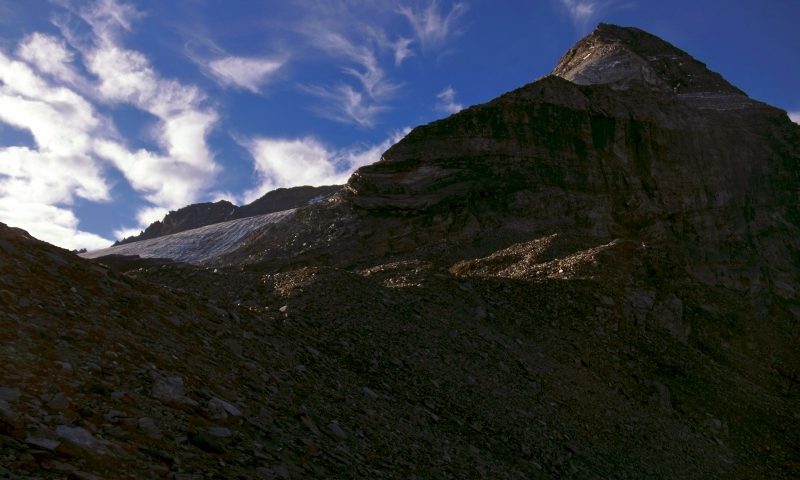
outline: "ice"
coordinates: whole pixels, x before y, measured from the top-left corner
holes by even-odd
[[[210,225],[165,236],[111,247],[82,254],[83,258],[96,258],[108,255],[137,255],[143,258],[167,258],[177,261],[199,264],[236,249],[249,234],[268,224],[280,222],[292,215],[295,209],[233,220]]]

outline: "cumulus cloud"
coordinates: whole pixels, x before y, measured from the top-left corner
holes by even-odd
[[[72,205],[77,197],[97,202],[110,200],[109,187],[102,173],[101,164],[92,156],[93,136],[103,134],[103,123],[91,104],[72,90],[56,85],[37,74],[27,63],[12,59],[0,50],[0,122],[30,132],[35,146],[12,146],[0,148],[0,221],[26,229],[33,235],[46,241],[68,248],[94,248],[106,246],[110,243],[107,239],[79,230],[78,220],[66,206]],[[43,40],[30,37],[20,46],[20,54],[35,61],[40,58],[25,47]],[[41,70],[60,71],[55,62]]]
[[[448,114],[453,114],[463,110],[463,106],[455,101],[456,91],[450,86],[449,86],[436,95],[438,100],[435,106],[436,110]]]
[[[78,221],[71,209],[77,198],[97,202],[111,201],[110,186],[104,170],[111,165],[121,172],[132,187],[150,203],[137,214],[138,227],[143,227],[172,209],[194,202],[207,191],[219,169],[206,139],[219,118],[199,88],[159,76],[143,53],[123,47],[122,38],[143,15],[131,5],[114,0],[99,0],[74,9],[72,3],[63,2],[69,13],[58,22],[66,41],[38,32],[27,36],[17,45],[16,60],[0,50],[0,122],[31,133],[34,145],[17,145],[0,148],[0,220],[27,229],[32,234],[52,243],[70,248],[96,248],[107,246],[111,241],[80,230]],[[132,106],[153,116],[153,134],[159,148],[155,151],[143,149],[131,151],[120,138],[111,121],[97,113],[96,103]],[[89,36],[74,33],[77,17],[89,26]],[[81,60],[89,76],[78,73],[74,62]],[[244,81],[254,85],[260,79],[243,74]]]
[[[364,165],[378,161],[382,153],[408,133],[410,129],[405,129],[394,134],[384,142],[370,146],[358,146],[342,149],[332,149],[313,137],[289,139],[258,137],[242,142],[253,158],[255,171],[259,179],[259,186],[245,193],[244,202],[250,202],[258,198],[268,191],[278,188],[302,185],[325,185],[345,183],[354,170]]]
[[[276,59],[229,56],[209,61],[207,68],[209,73],[224,86],[239,88],[260,94],[260,89],[269,79],[276,72],[284,65],[285,61]]]
[[[441,11],[436,0],[432,0],[426,7],[417,9],[404,5],[398,8],[398,12],[406,18],[424,50],[439,48],[445,44],[448,39],[459,32],[457,23],[460,17],[467,11],[465,3],[455,2],[447,12]]]
[[[23,229],[35,237],[68,249],[78,249],[85,248],[91,250],[104,248],[111,245],[111,241],[98,235],[80,230],[78,220],[71,210],[34,201],[27,201],[23,198],[0,195],[0,220],[9,225]]]

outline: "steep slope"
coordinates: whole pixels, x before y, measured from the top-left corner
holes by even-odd
[[[315,187],[311,186],[303,186],[288,188],[280,188],[271,191],[249,204],[240,207],[224,200],[213,203],[205,203],[193,204],[168,213],[163,220],[154,222],[138,235],[125,238],[115,243],[115,246],[160,237],[226,221],[267,214],[302,207],[321,200],[340,190],[341,185]]]

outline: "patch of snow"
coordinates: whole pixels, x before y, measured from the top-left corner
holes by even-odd
[[[316,204],[321,202],[330,195],[321,194],[310,199],[306,204],[311,205]]]
[[[167,258],[177,261],[198,264],[229,252],[235,250],[250,233],[268,224],[280,222],[289,217],[295,210],[291,209],[284,211],[223,222],[156,238],[111,247],[82,254],[83,258],[96,258],[108,255],[137,255],[143,258]]]

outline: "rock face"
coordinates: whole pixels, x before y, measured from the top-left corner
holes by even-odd
[[[295,210],[281,221],[260,224],[217,254],[179,263],[140,262],[126,271],[122,261],[112,270],[30,238],[24,232],[0,226],[0,363],[10,368],[0,369],[0,477],[151,478],[791,478],[800,477],[800,355],[797,348],[800,317],[800,128],[779,110],[747,97],[687,54],[641,30],[602,25],[565,55],[552,75],[440,121],[417,128],[372,165],[359,169],[341,191],[321,202]]]
[[[205,203],[193,204],[168,213],[163,220],[154,222],[138,235],[126,238],[115,243],[115,246],[164,236],[227,221],[272,213],[297,208],[322,199],[332,194],[342,187],[334,185],[317,187],[307,186],[288,188],[280,188],[269,192],[251,203],[241,207],[224,200],[213,203]]]
[[[796,299],[798,292],[788,285],[798,285],[800,269],[797,256],[800,219],[797,187],[800,176],[800,131],[784,112],[751,99],[684,52],[641,30],[602,25],[563,56],[553,74],[483,105],[472,107],[447,119],[418,128],[385,153],[381,162],[361,168],[348,183],[346,200],[358,212],[431,218],[433,237],[422,232],[420,242],[472,234],[476,225],[545,235],[565,233],[607,241],[622,237],[678,247],[685,255],[691,274],[701,281],[745,291],[759,301],[769,292]]]
[[[742,91],[733,86],[718,74],[707,69],[706,65],[661,39],[636,28],[625,28],[601,23],[597,29],[574,46],[561,58],[552,74],[580,85],[606,84],[617,90],[643,85],[652,90],[676,93],[722,93],[734,95],[745,95]]]

